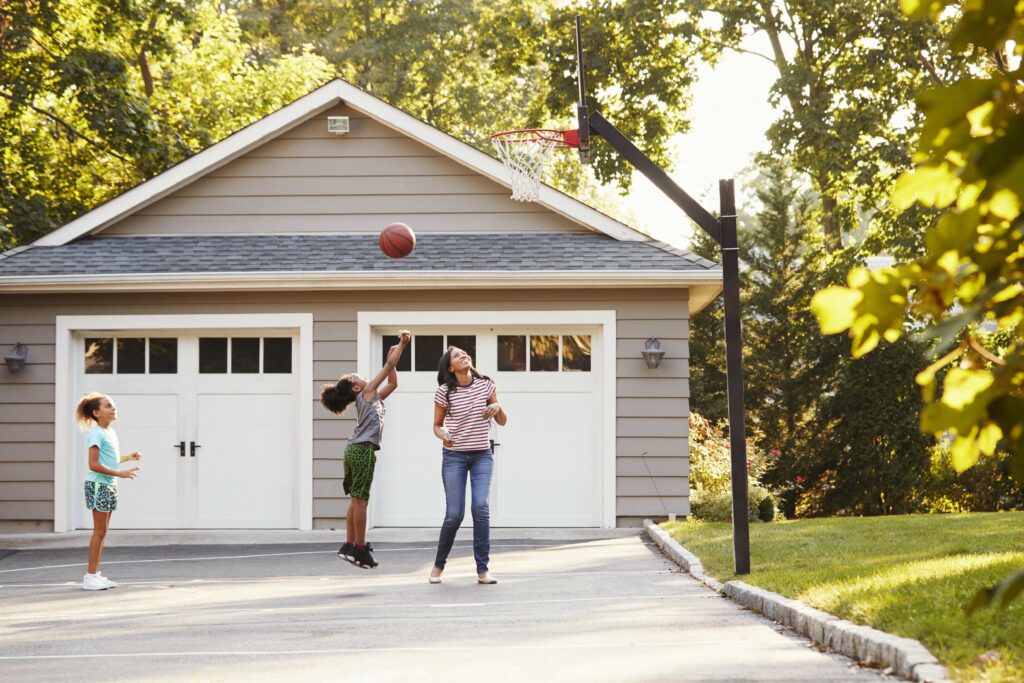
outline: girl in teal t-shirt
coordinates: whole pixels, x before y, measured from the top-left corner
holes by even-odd
[[[117,417],[115,404],[107,395],[93,392],[81,398],[76,408],[76,420],[83,431],[88,430],[87,441],[89,468],[84,485],[86,507],[92,512],[94,527],[89,549],[88,569],[83,578],[83,590],[101,590],[116,587],[116,583],[102,576],[98,569],[111,514],[117,507],[117,493],[116,478],[134,479],[139,468],[131,467],[123,470],[119,469],[121,463],[131,460],[136,461],[141,459],[141,453],[137,452],[121,456],[116,432],[109,426]]]

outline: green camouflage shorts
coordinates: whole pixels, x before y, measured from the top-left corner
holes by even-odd
[[[348,444],[344,452],[344,479],[343,484],[344,492],[349,496],[368,500],[373,479],[376,460],[376,452],[372,445],[365,443]]]

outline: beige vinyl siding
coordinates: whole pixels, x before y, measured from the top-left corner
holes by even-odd
[[[402,221],[423,232],[528,232],[587,231],[582,226],[535,203],[512,201],[509,189],[414,140],[341,105],[293,128],[106,229],[105,235],[145,234],[286,232],[376,232],[389,222]],[[327,133],[328,115],[349,115],[351,131],[341,137]]]
[[[645,517],[689,514],[687,419],[689,407],[688,328],[686,290],[533,290],[365,292],[307,292],[122,294],[99,301],[88,295],[8,295],[0,305],[0,347],[8,348],[20,339],[30,345],[28,366],[17,376],[0,370],[0,475],[0,524],[0,528],[52,528],[53,472],[54,324],[56,315],[93,315],[311,312],[313,316],[313,391],[356,367],[356,323],[358,310],[529,310],[614,309],[617,313],[617,340],[613,347],[617,366],[616,513],[619,526],[637,525]],[[314,528],[343,527],[347,500],[342,493],[342,451],[354,425],[354,415],[333,416],[314,400],[313,419]],[[647,369],[639,355],[646,338],[657,335],[667,356],[658,370]]]
[[[0,533],[19,532],[52,531],[54,484],[53,454],[54,426],[54,335],[53,314],[19,306],[0,313],[0,348],[6,353],[18,340],[29,345],[28,365],[18,374],[10,374],[5,367],[0,366]],[[5,297],[3,302],[12,301],[17,297]]]

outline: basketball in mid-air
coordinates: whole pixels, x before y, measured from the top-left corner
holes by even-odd
[[[379,238],[380,249],[387,256],[393,258],[402,258],[410,254],[414,249],[416,240],[415,235],[411,228],[403,223],[393,223],[386,226],[381,232]]]

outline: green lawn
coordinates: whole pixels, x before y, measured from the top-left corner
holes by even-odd
[[[948,667],[953,678],[964,681],[1024,681],[1024,595],[1005,610],[988,608],[968,619],[960,608],[980,586],[990,585],[1024,565],[1024,512],[858,518],[811,519],[751,525],[752,574],[737,578],[733,573],[730,523],[670,522],[662,526],[702,561],[707,572],[722,581],[735,578],[792,597],[837,616],[921,641]],[[999,652],[998,660],[983,667],[974,665],[979,655],[993,650]]]

